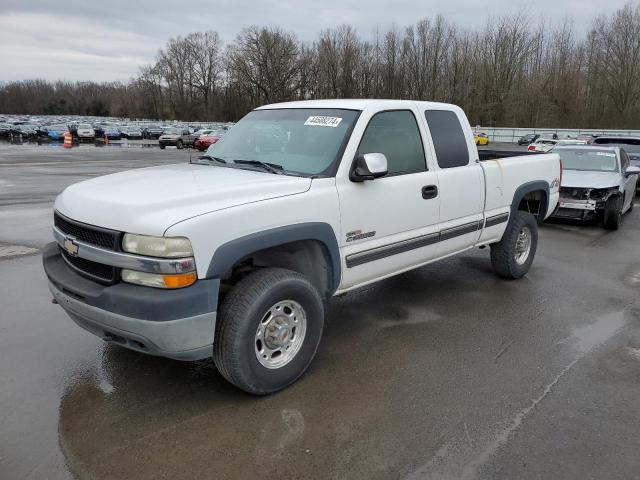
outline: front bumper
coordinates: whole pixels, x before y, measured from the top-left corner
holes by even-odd
[[[561,197],[558,204],[558,207],[552,215],[552,217],[585,220],[592,219],[603,208],[603,202],[599,202],[595,200],[585,200],[569,199]]]
[[[163,290],[122,283],[103,285],[79,275],[64,261],[56,243],[51,243],[43,249],[43,265],[49,281],[49,288],[56,301],[78,325],[103,339],[140,352],[181,360],[194,360],[211,357],[213,350],[219,279],[199,280],[192,286],[176,290]]]

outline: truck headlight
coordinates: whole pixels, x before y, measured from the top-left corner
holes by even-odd
[[[123,250],[127,252],[142,255],[156,257],[170,258],[189,257],[193,256],[193,251],[189,239],[182,237],[159,237],[126,233],[123,238],[122,245]]]
[[[166,275],[135,271],[133,270],[123,269],[121,273],[121,277],[124,282],[145,286],[158,288],[173,289],[186,287],[192,285],[197,280],[197,276],[196,272],[190,272],[178,274],[172,274]]]

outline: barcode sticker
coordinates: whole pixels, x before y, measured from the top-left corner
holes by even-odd
[[[338,117],[320,116],[310,116],[304,123],[305,126],[315,126],[336,127],[341,123],[342,118]]]

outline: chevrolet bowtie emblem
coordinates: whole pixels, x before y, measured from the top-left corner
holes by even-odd
[[[74,239],[67,237],[64,240],[63,245],[64,249],[68,252],[68,254],[72,256],[76,256],[78,252],[79,247],[77,246],[79,245],[74,242]]]

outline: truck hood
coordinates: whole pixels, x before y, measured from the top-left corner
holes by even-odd
[[[617,187],[619,186],[621,174],[617,172],[579,171],[581,170],[563,170],[562,185],[564,187],[589,188],[604,188]]]
[[[306,192],[310,187],[312,179],[209,165],[177,164],[164,166],[131,170],[80,182],[69,187],[56,199],[55,208],[65,216],[83,223],[126,232],[161,236],[171,225],[192,217],[236,206]]]

